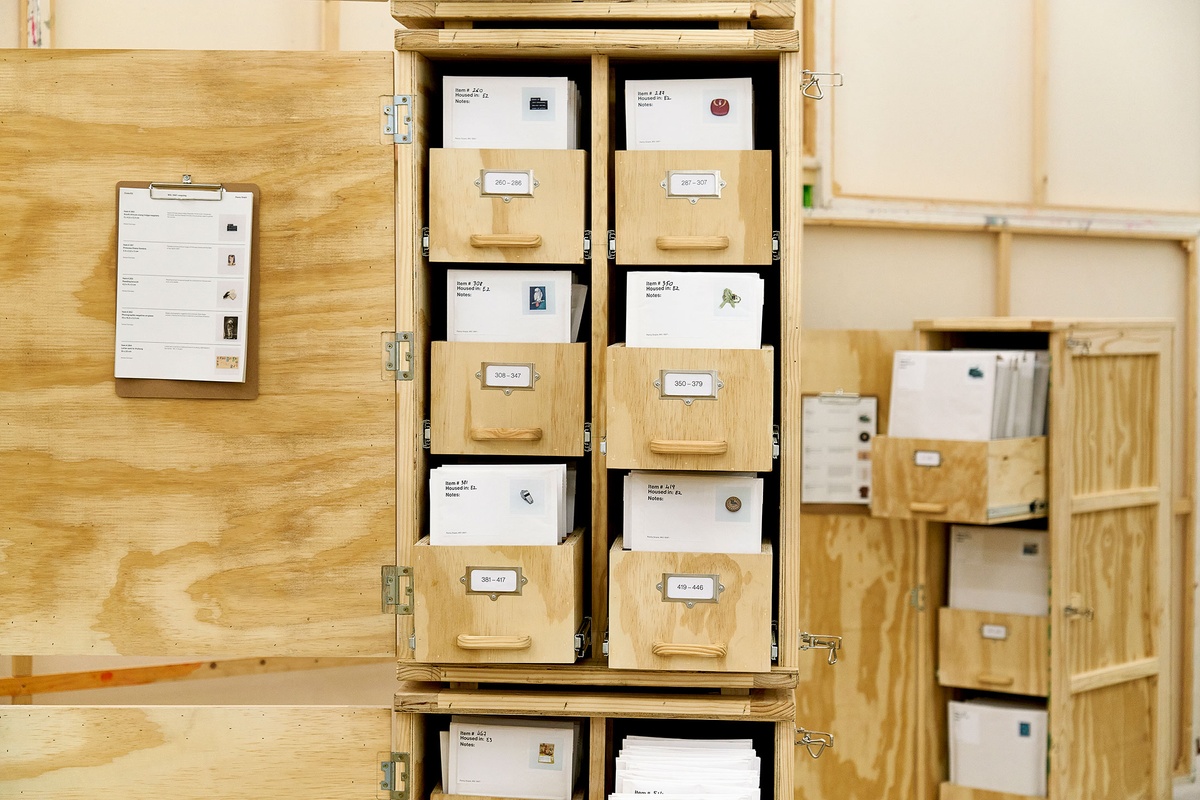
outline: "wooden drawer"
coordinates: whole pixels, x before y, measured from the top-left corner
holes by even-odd
[[[1046,468],[1046,437],[1018,438],[978,442],[900,438],[877,435],[872,443],[872,489],[871,514],[878,517],[909,519],[919,515],[931,520],[979,524],[983,525],[1045,517],[1047,493]]]
[[[622,264],[653,265],[769,265],[772,260],[772,192],[771,155],[769,151],[670,151],[640,150],[615,152],[616,232],[616,261]],[[711,195],[706,190],[690,188],[698,184],[714,188]]]
[[[1048,660],[1049,642],[1048,617],[972,611],[942,607],[939,611],[939,646],[938,679],[942,686],[974,689],[1044,697],[1048,695],[1049,671]]]
[[[961,786],[943,781],[939,786],[939,800],[1036,800],[1033,796],[986,790]]]
[[[762,672],[770,671],[773,549],[767,541],[759,554],[715,554],[625,551],[620,536],[610,551],[609,590],[609,667],[627,669]]]
[[[413,610],[416,644],[415,657],[418,661],[456,663],[571,663],[576,660],[574,637],[583,622],[583,599],[584,535],[577,529],[562,544],[553,547],[523,546],[431,546],[426,536],[413,549]],[[490,593],[486,590],[498,580],[516,585],[516,591]]]
[[[606,459],[609,469],[768,471],[772,470],[773,347],[754,350],[724,350],[629,348],[615,344],[608,349]],[[695,396],[676,395],[670,385],[678,381],[702,383],[699,389],[679,389]]]
[[[429,259],[433,262],[468,262],[542,264],[583,264],[586,181],[586,152],[581,150],[506,150],[430,149],[429,154]],[[512,195],[502,194],[507,188],[516,186]]]
[[[582,343],[568,344],[439,342],[432,342],[431,399],[431,452],[437,454],[533,455],[542,456],[582,456],[585,407],[586,346]],[[516,380],[499,376],[517,374]]]

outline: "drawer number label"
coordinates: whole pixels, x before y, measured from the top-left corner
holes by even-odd
[[[719,596],[725,587],[720,584],[719,575],[713,574],[663,574],[661,582],[655,587],[661,593],[663,602],[685,602],[689,608],[696,603],[715,603],[719,601]]]
[[[481,171],[480,179],[476,182],[482,196],[496,196],[507,197],[522,196],[531,197],[535,188],[538,184],[533,178],[532,170],[485,170]]]
[[[459,580],[465,585],[467,594],[482,594],[489,595],[494,599],[501,594],[521,594],[523,587],[528,581],[522,576],[520,567],[467,567],[466,574]]]
[[[940,467],[942,462],[941,451],[927,450],[917,450],[914,454],[914,462],[916,466],[923,467]]]
[[[981,627],[981,636],[986,639],[995,640],[1006,640],[1008,636],[1007,626],[998,624],[983,624]]]
[[[721,179],[719,170],[673,170],[668,172],[667,178],[659,184],[665,189],[668,198],[680,198],[687,199],[694,203],[700,198],[720,198],[722,188],[727,184]]]
[[[687,403],[695,399],[716,399],[718,390],[724,387],[719,379],[716,371],[679,371],[663,370],[656,384],[660,391],[660,396],[666,398],[684,398]]]

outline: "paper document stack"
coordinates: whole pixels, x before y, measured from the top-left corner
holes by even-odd
[[[576,84],[564,77],[444,76],[443,81],[443,146],[449,148],[498,149],[578,149],[581,100]]]
[[[726,78],[722,79],[630,80],[625,84],[626,147],[629,150],[754,150],[754,110],[752,81],[748,78]]]
[[[889,435],[896,437],[975,441],[1044,435],[1046,431],[1046,414],[1049,379],[1049,357],[1046,351],[953,350],[949,351],[895,351],[892,380]]]
[[[762,548],[762,512],[763,480],[752,475],[728,473],[685,473],[634,471],[626,475],[624,483],[624,549],[637,551],[697,552],[706,553],[760,553]]]
[[[557,545],[570,533],[574,514],[574,470],[568,470],[565,464],[489,465],[447,465],[430,470],[430,545]]]
[[[447,342],[522,342],[568,343],[578,339],[587,287],[573,282],[570,271],[480,270],[449,269],[447,273]]]
[[[759,275],[752,273],[656,272],[629,272],[626,296],[626,347],[756,349],[761,347],[765,283]]]
[[[1048,614],[1049,588],[1048,531],[979,526],[953,525],[951,529],[949,604],[952,608],[999,613],[1044,616]]]
[[[950,784],[1021,796],[1046,797],[1047,731],[1047,714],[1045,707],[1013,702],[973,700],[965,702],[950,701],[949,706],[949,772]]]
[[[445,793],[504,798],[527,798],[531,800],[570,800],[581,767],[580,722],[506,717],[482,717],[452,716],[449,730],[441,733],[443,786]]]
[[[750,739],[681,739],[633,736],[625,736],[615,761],[614,791],[608,800],[633,800],[651,794],[658,800],[760,800],[761,759],[757,756]]]

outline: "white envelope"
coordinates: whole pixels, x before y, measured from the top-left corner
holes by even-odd
[[[625,98],[626,124],[626,150],[754,150],[754,110],[752,81],[748,78],[725,78],[721,79],[632,80],[626,81]]]
[[[951,783],[961,786],[1017,795],[1039,797],[1046,797],[1047,725],[1047,712],[1045,708],[1011,702],[974,700],[966,702],[949,701],[949,777]]]
[[[546,800],[570,800],[577,771],[579,726],[577,722],[540,720],[535,724],[519,724],[506,718],[452,718],[450,729],[450,748],[449,769],[452,777],[447,792],[454,794]]]
[[[997,364],[1008,351],[955,350],[951,351],[896,351],[894,355],[888,435],[895,437],[956,440],[986,441],[991,439],[996,386]]]
[[[1021,351],[1014,356],[1016,381],[1011,394],[1008,424],[1005,431],[1005,438],[1025,437],[1031,436],[1036,358],[1034,351]]]
[[[447,273],[447,341],[480,342],[535,342],[566,343],[572,341],[572,280],[570,271],[476,270],[449,269]]]
[[[764,280],[755,273],[734,273],[656,272],[632,272],[628,274],[626,298],[626,347],[741,349],[759,349],[762,344],[762,321],[765,287]]]
[[[762,508],[763,482],[761,478],[734,473],[681,473],[634,471],[626,475],[624,487],[624,544],[628,550],[719,553],[760,553],[762,546]]]
[[[1035,362],[1034,367],[1030,427],[1028,435],[1033,436],[1042,436],[1047,434],[1047,411],[1050,370],[1050,356],[1048,351],[1044,350],[1034,351]]]
[[[443,77],[443,146],[447,148],[498,149],[576,149],[578,144],[579,93],[574,83],[563,77],[448,76]]]
[[[556,545],[567,535],[566,464],[544,465],[457,465],[440,467],[430,471],[430,545]]]
[[[1048,531],[978,526],[952,525],[950,532],[950,560],[949,605],[953,608],[988,612],[1044,616],[1048,614],[1049,596]]]

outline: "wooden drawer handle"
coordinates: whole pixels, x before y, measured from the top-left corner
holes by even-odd
[[[674,440],[652,439],[648,447],[652,453],[670,455],[722,455],[728,451],[728,445],[726,441],[720,440],[707,441],[703,440]]]
[[[655,641],[652,646],[652,653],[659,656],[687,656],[709,658],[724,658],[727,653],[727,647],[724,643],[706,644],[678,644]]]
[[[474,441],[540,441],[543,437],[543,429],[539,428],[470,428],[470,438]]]
[[[999,675],[987,673],[984,673],[977,676],[978,683],[995,686],[1010,686],[1015,683],[1015,679],[1010,676]]]
[[[458,647],[465,650],[526,650],[530,648],[532,643],[532,635],[477,635],[459,634],[456,641]]]
[[[913,513],[930,514],[945,514],[949,508],[946,503],[941,503],[911,502],[908,507]]]
[[[728,236],[720,235],[716,236],[660,236],[656,238],[656,248],[664,251],[687,250],[707,250],[712,251],[728,249],[730,241]]]
[[[497,247],[502,248],[519,248],[530,249],[540,247],[542,243],[542,237],[538,234],[471,234],[469,241],[471,246],[477,248]]]

